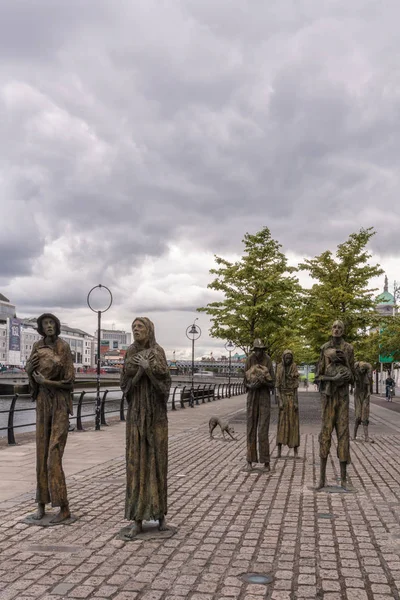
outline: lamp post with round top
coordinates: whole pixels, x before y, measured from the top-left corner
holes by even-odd
[[[232,341],[228,341],[225,345],[225,349],[229,352],[229,361],[228,382],[228,396],[230,399],[231,395],[231,355],[232,353],[235,349],[236,348]]]
[[[112,294],[108,287],[99,284],[93,287],[89,292],[87,298],[87,304],[92,311],[97,313],[98,318],[97,339],[97,371],[96,394],[95,430],[100,430],[101,414],[100,385],[100,365],[101,367],[100,359],[101,329],[101,314],[108,311],[112,304],[113,300]],[[106,294],[102,293],[103,289]]]
[[[189,404],[192,408],[194,405],[194,348],[195,340],[199,339],[201,335],[201,331],[200,326],[196,325],[197,317],[191,326],[187,327],[186,332],[186,336],[191,340],[192,344],[192,352],[191,375],[191,381],[190,400]]]

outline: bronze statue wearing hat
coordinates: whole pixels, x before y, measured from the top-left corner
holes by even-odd
[[[329,341],[322,346],[315,379],[320,382],[320,388],[322,404],[322,425],[319,438],[320,446],[320,479],[317,489],[323,489],[326,484],[326,466],[330,450],[332,433],[336,429],[337,439],[337,452],[340,463],[341,486],[346,489],[347,483],[347,466],[350,462],[349,407],[349,386],[354,380],[354,351],[352,345],[343,340],[344,326],[342,321],[336,320],[332,326],[332,335]]]
[[[270,421],[270,392],[274,387],[274,371],[271,359],[265,352],[266,347],[260,339],[256,339],[253,345],[252,352],[246,361],[245,372],[245,384],[248,390],[247,401],[247,469],[252,470],[252,463],[263,463],[265,470],[270,471],[269,425]]]
[[[52,314],[46,313],[37,318],[37,328],[43,339],[35,343],[26,367],[29,378],[32,396],[36,403],[36,437],[37,459],[37,485],[36,500],[39,509],[34,517],[38,521],[44,518],[46,504],[51,502],[51,506],[60,508],[58,513],[50,523],[61,523],[70,517],[65,478],[62,466],[62,459],[68,435],[69,417],[72,412],[72,394],[75,371],[70,347],[67,342],[59,338],[61,328],[59,319]]]

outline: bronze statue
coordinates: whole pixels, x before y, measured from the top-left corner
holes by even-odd
[[[355,416],[354,439],[356,439],[358,427],[362,422],[363,426],[365,442],[369,441],[368,431],[370,402],[370,393],[372,381],[372,367],[370,363],[361,361],[355,363],[355,388],[354,392],[355,410]]]
[[[143,531],[142,521],[159,520],[159,531],[166,531],[167,497],[168,433],[167,404],[171,382],[170,374],[164,351],[156,342],[153,323],[146,316],[134,319],[132,326],[134,342],[127,350],[120,384],[128,403],[126,426],[126,470],[127,474],[125,518],[133,522],[130,537]]]
[[[322,426],[319,438],[320,446],[320,480],[317,489],[325,488],[326,478],[326,466],[331,444],[331,437],[334,429],[336,430],[338,447],[337,451],[340,464],[341,486],[346,489],[347,481],[347,464],[350,464],[349,407],[349,386],[354,380],[354,351],[352,345],[343,340],[344,323],[338,320],[333,323],[331,339],[322,346],[315,379],[320,382],[320,388],[322,403]]]
[[[290,448],[294,448],[294,456],[297,457],[300,443],[298,400],[299,374],[297,366],[293,361],[293,352],[290,350],[285,350],[282,357],[282,362],[277,366],[276,383],[279,395],[279,413],[277,437],[278,455],[279,459],[281,456],[282,445],[286,445]]]
[[[248,390],[247,399],[247,470],[252,470],[252,463],[264,463],[264,467],[266,471],[270,470],[269,426],[270,420],[270,392],[274,387],[274,371],[271,359],[265,352],[266,348],[260,339],[255,339],[252,351],[246,362],[244,382]],[[257,450],[257,436],[258,438],[258,453]]]
[[[60,508],[58,513],[49,523],[60,523],[70,518],[70,514],[64,473],[62,466],[62,459],[68,435],[69,417],[73,413],[72,402],[72,394],[75,371],[70,347],[67,342],[59,338],[61,327],[59,319],[52,314],[44,313],[37,320],[37,329],[43,339],[35,343],[26,365],[33,399],[36,400],[36,437],[37,459],[37,484],[36,501],[38,505],[38,511],[33,518],[40,521],[45,515],[45,505],[51,502],[51,506]]]

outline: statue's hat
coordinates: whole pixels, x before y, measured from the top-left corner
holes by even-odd
[[[265,346],[260,338],[256,338],[254,341],[252,350],[254,350],[257,348],[262,349],[266,349],[266,346]]]

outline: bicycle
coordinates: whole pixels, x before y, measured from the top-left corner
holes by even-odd
[[[394,390],[393,386],[389,386],[388,388],[388,392],[387,401],[392,402],[392,399],[394,395]]]

